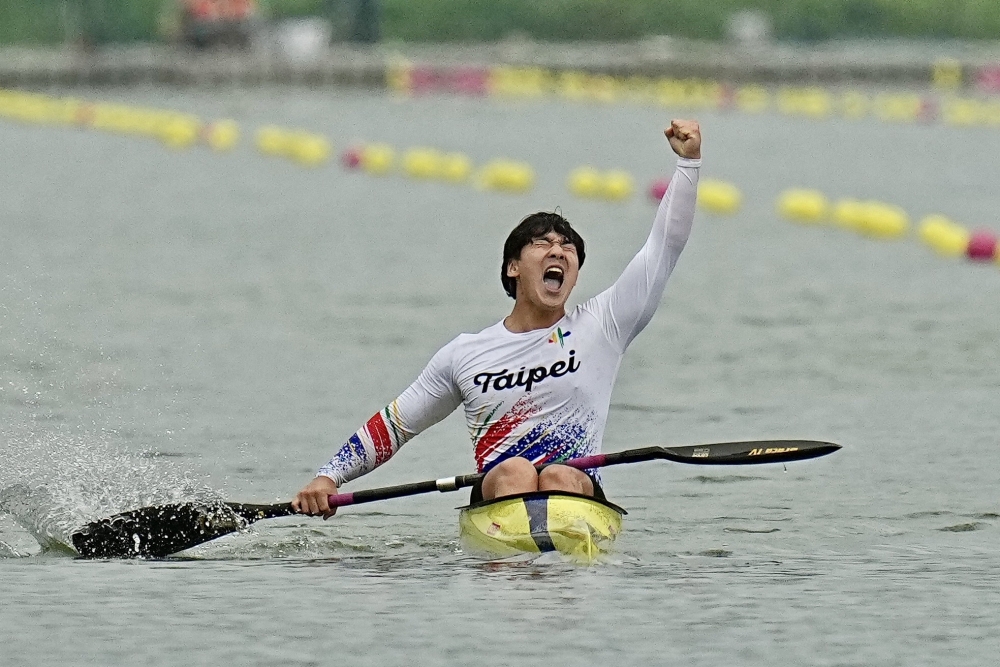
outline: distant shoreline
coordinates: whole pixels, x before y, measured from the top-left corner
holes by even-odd
[[[482,44],[431,44],[389,43],[370,46],[335,44],[313,53],[295,55],[273,44],[246,51],[199,50],[163,44],[113,45],[90,51],[69,47],[0,47],[0,87],[63,85],[129,85],[147,83],[174,85],[247,85],[291,83],[324,86],[385,87],[388,67],[402,62],[437,69],[468,67],[535,67],[555,72],[575,71],[616,76],[708,78],[734,83],[788,83],[809,85],[866,84],[899,87],[927,86],[944,83],[955,88],[973,88],[984,72],[1000,71],[1000,42],[938,42],[840,41],[809,45],[780,43],[749,46],[670,38],[654,38],[628,43],[548,43],[513,41]]]

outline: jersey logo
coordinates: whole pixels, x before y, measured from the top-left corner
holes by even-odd
[[[558,343],[562,349],[564,346],[564,340],[570,336],[571,332],[567,330],[565,332],[559,327],[556,331],[552,333],[548,339],[548,343]]]
[[[491,385],[495,391],[500,391],[524,386],[526,392],[530,392],[533,385],[551,377],[560,377],[569,373],[574,373],[579,369],[581,364],[575,357],[575,350],[571,350],[568,360],[559,360],[548,366],[539,366],[529,370],[522,366],[516,374],[505,369],[498,371],[487,371],[475,375],[473,379],[475,386],[482,386],[482,393],[486,393]]]

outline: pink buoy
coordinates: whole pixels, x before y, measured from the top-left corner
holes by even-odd
[[[410,72],[409,80],[410,82],[410,92],[414,94],[424,94],[439,90],[441,86],[441,76],[438,71],[428,67],[414,67]]]
[[[96,109],[94,105],[90,103],[81,103],[74,115],[74,122],[79,125],[88,127],[93,124],[96,116]]]
[[[967,249],[967,254],[968,258],[974,261],[992,261],[997,255],[998,238],[992,231],[986,230],[977,230],[972,233],[970,239]]]
[[[719,86],[717,102],[717,107],[721,110],[730,110],[735,106],[736,100],[736,91],[731,85],[723,84]]]
[[[662,199],[668,188],[670,181],[668,178],[656,179],[650,186],[649,191],[650,199],[657,203]]]
[[[940,113],[939,105],[935,99],[929,97],[925,97],[921,99],[917,115],[918,122],[925,123],[932,123],[938,120]]]
[[[452,72],[451,82],[452,92],[474,96],[483,96],[487,94],[488,90],[490,77],[487,69],[479,67],[470,67],[468,68],[458,68]]]
[[[1000,66],[994,65],[988,65],[980,68],[976,74],[976,87],[983,92],[993,94],[1000,92]]]
[[[341,157],[341,160],[344,167],[350,169],[355,169],[360,166],[362,158],[362,152],[360,148],[352,147],[345,150]]]

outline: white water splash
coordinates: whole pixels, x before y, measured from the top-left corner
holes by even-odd
[[[19,550],[3,541],[0,539],[0,558],[18,558],[26,556],[19,551]]]
[[[205,483],[170,461],[140,457],[127,451],[111,434],[73,434],[62,431],[31,431],[0,434],[0,511],[8,513],[47,550],[64,550],[70,543],[71,534],[87,523],[125,511],[151,505],[183,501],[222,501],[222,497]]]

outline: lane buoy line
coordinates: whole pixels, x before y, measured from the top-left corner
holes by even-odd
[[[38,94],[0,88],[0,118],[34,125],[71,127],[154,139],[171,148],[184,149],[201,144],[220,151],[232,151],[240,141],[240,127],[231,118],[206,123],[196,115],[167,110]],[[411,148],[402,157],[403,173],[414,178],[443,180],[454,183],[470,182],[482,188],[516,193],[529,191],[535,186],[535,170],[526,163],[505,158],[496,159],[475,170],[469,158],[460,153],[444,153],[432,148]],[[254,145],[260,153],[293,161],[305,167],[318,167],[329,162],[333,149],[331,142],[323,135],[303,130],[270,125],[258,128],[254,134]],[[357,148],[358,156],[344,156],[344,166],[355,164],[371,174],[384,174],[394,169],[394,150],[383,143]]]
[[[829,89],[817,86],[789,86],[767,87],[758,84],[736,85],[712,79],[632,76],[619,76],[581,71],[553,70],[531,67],[428,67],[406,62],[395,62],[387,67],[386,86],[404,96],[445,93],[507,99],[533,99],[556,98],[579,103],[645,105],[694,110],[736,111],[753,114],[775,112],[782,115],[819,119],[839,117],[849,119],[873,118],[892,123],[941,123],[957,127],[1000,127],[1000,99],[963,96],[950,93],[883,92],[875,94],[855,89]]]
[[[789,189],[780,194],[775,203],[776,212],[784,219],[803,225],[830,225],[849,230],[867,237],[882,240],[896,240],[912,236],[914,226],[908,214],[902,207],[878,201],[847,199],[832,201],[821,191],[810,189]],[[971,230],[943,215],[934,214],[923,217],[916,225],[917,238],[941,257],[964,258],[974,262],[993,262],[1000,268],[1000,244],[996,232],[986,228]]]
[[[199,143],[220,151],[232,150],[239,141],[239,130],[235,121],[227,119],[206,123],[194,115],[171,110],[155,109],[105,102],[94,102],[67,97],[55,97],[0,88],[0,117],[25,123],[52,126],[66,126],[154,139],[171,148],[182,149]]]
[[[324,136],[302,130],[296,130],[270,125],[259,128],[255,134],[255,145],[262,154],[290,159],[304,166],[313,167],[321,165],[329,160],[332,149],[331,144]]]
[[[46,126],[67,126],[156,139],[170,148],[187,148],[200,143],[220,152],[234,149],[240,140],[239,125],[228,118],[207,123],[193,115],[174,111],[50,96],[0,89],[0,118]],[[357,144],[345,150],[340,159],[343,167],[376,176],[398,173],[408,178],[474,185],[480,189],[519,193],[529,192],[536,184],[535,170],[528,163],[498,157],[477,168],[465,154],[428,147],[410,147],[398,157],[394,148],[385,143]],[[876,239],[898,239],[910,236],[912,226],[908,215],[901,207],[882,202],[845,199],[832,202],[819,190],[789,189],[780,194],[775,205],[780,216],[795,223],[811,225],[830,224]],[[942,257],[964,257],[977,262],[993,262],[1000,266],[1000,243],[992,229],[970,230],[942,215],[928,215],[917,226],[919,239]],[[254,136],[256,147],[261,154],[285,158],[307,167],[317,167],[329,162],[334,148],[325,136],[307,131],[269,125],[258,128]],[[584,164],[570,171],[565,182],[569,193],[582,198],[619,202],[629,199],[636,193],[635,180],[626,170],[603,170]],[[705,177],[699,185],[698,208],[716,215],[727,216],[740,212],[743,196],[734,184]],[[669,184],[669,179],[657,178],[646,188],[649,200],[659,202]]]
[[[341,154],[341,163],[344,168],[364,172],[370,175],[379,176],[395,173],[418,180],[439,181],[459,185],[472,185],[481,189],[521,193],[530,191],[536,185],[535,169],[527,163],[507,158],[498,158],[476,167],[468,156],[460,152],[448,152],[432,147],[420,146],[408,148],[398,155],[396,149],[386,143],[354,144]]]
[[[381,143],[355,145],[345,150],[341,157],[341,163],[346,168],[380,176],[396,172],[415,179],[437,180],[455,183],[470,183],[482,189],[516,192],[529,192],[535,185],[535,171],[529,164],[504,158],[493,160],[478,168],[462,153],[450,153],[427,147],[415,147],[405,150],[399,158],[391,145]],[[635,178],[628,172],[620,169],[602,170],[590,165],[582,165],[571,170],[566,179],[567,191],[580,198],[619,202],[630,199],[636,192]],[[743,196],[739,189],[730,183],[716,179],[703,179],[699,185],[698,204],[701,209],[717,215],[733,215],[741,209]],[[669,179],[655,178],[646,189],[649,199],[658,204],[669,184]]]

